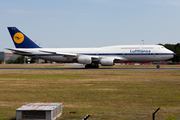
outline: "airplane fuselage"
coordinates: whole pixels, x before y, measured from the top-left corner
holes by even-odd
[[[104,58],[117,57],[124,58],[120,60],[115,60],[115,62],[148,62],[161,61],[169,59],[173,57],[174,53],[171,51],[167,49],[162,46],[158,45],[120,45],[118,46],[112,46],[96,48],[34,48],[30,49],[26,48],[21,49],[21,48],[15,49],[17,50],[29,52],[32,54],[28,54],[24,53],[20,55],[23,55],[28,56],[36,58],[48,60],[57,62],[66,63],[73,62],[77,62],[77,57],[66,57],[63,55],[58,55],[49,53],[41,52],[42,51],[53,51],[61,53],[69,53],[81,55],[94,56],[99,56],[99,58],[92,61],[99,61],[97,60]]]

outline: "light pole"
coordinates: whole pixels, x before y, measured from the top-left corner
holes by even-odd
[[[144,46],[144,40],[142,40],[143,44]]]

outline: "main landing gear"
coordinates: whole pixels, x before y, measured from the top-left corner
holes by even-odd
[[[96,63],[91,63],[93,64],[89,64],[85,65],[85,68],[99,68],[99,65]]]
[[[160,67],[159,63],[156,67],[157,68],[159,69]]]

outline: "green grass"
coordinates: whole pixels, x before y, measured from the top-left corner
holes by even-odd
[[[45,70],[38,71],[32,70],[23,70],[15,71],[12,70],[8,71],[0,71],[0,119],[7,120],[15,118],[16,109],[20,107],[25,104],[32,103],[63,103],[63,112],[62,116],[57,120],[72,120],[81,119],[87,114],[91,114],[89,120],[124,120],[147,119],[152,120],[152,114],[157,108],[161,108],[156,115],[156,119],[163,120],[171,114],[173,114],[178,118],[180,118],[179,112],[180,108],[179,101],[180,103],[180,71],[170,70],[171,71],[151,70],[126,71],[118,70],[94,70],[53,70],[49,71]],[[69,112],[73,111],[77,112],[73,114]]]

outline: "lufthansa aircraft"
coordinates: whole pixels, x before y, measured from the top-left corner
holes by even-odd
[[[95,48],[43,48],[39,46],[35,43],[19,30],[15,27],[8,27],[9,32],[11,36],[16,48],[6,48],[11,51],[15,54],[27,56],[34,58],[37,58],[52,61],[63,63],[77,63],[84,64],[86,69],[87,68],[99,68],[99,63],[103,66],[112,66],[116,63],[125,62],[157,62],[167,60],[173,57],[174,53],[171,51],[162,46],[158,45],[123,45],[111,46]],[[159,65],[157,65],[157,68],[159,68]]]

